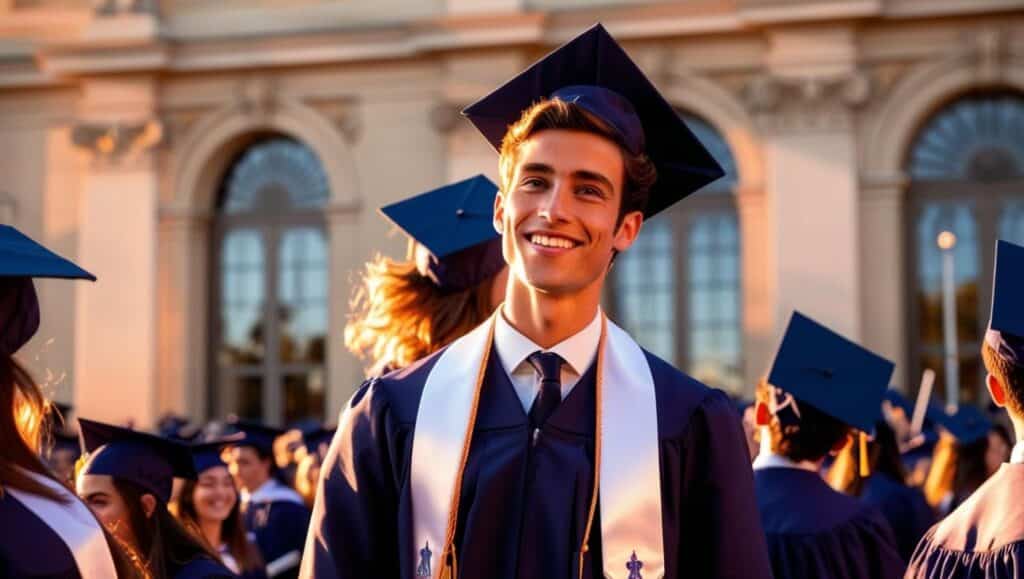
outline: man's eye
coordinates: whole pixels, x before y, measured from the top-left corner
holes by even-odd
[[[531,177],[532,178],[527,178],[522,181],[522,186],[528,188],[540,188],[545,186],[545,181],[539,178]]]
[[[604,196],[603,192],[599,189],[594,187],[583,187],[579,190],[580,194],[589,196],[602,197]]]

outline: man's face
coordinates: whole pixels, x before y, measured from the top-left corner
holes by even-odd
[[[519,155],[506,191],[500,192],[495,201],[495,226],[503,235],[503,252],[513,277],[536,290],[553,295],[571,295],[596,286],[599,292],[614,251],[623,251],[630,246],[639,232],[643,218],[640,212],[629,213],[617,229],[618,214],[621,202],[624,168],[622,153],[617,145],[596,135],[580,131],[546,130],[533,135],[520,146]]]
[[[270,478],[270,459],[261,459],[255,449],[247,446],[235,446],[226,450],[224,455],[227,460],[230,472],[240,487],[250,492],[254,492]]]

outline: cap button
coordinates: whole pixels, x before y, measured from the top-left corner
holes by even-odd
[[[456,216],[461,217],[465,214],[465,210],[460,208],[456,210]]]

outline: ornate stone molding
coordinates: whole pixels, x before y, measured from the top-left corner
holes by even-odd
[[[94,162],[102,166],[123,166],[137,162],[142,159],[151,151],[163,142],[163,124],[158,120],[152,120],[129,123],[111,122],[97,122],[83,121],[72,127],[71,136],[73,144],[92,153]]]
[[[92,0],[94,14],[101,17],[115,16],[121,14],[139,13],[154,14],[158,14],[157,0]]]
[[[235,86],[234,99],[237,107],[245,114],[257,117],[264,118],[271,116],[279,105],[279,88],[275,78],[268,76],[252,76],[242,80]]]
[[[850,126],[850,113],[866,105],[874,94],[874,84],[867,72],[856,70],[847,74],[826,77],[821,76],[790,77],[773,74],[764,74],[751,79],[742,90],[742,99],[763,129],[790,131],[809,131],[842,129]]]

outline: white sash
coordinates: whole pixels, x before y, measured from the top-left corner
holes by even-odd
[[[599,438],[597,442],[599,471],[601,528],[606,577],[663,577],[664,562],[659,457],[658,420],[653,376],[642,349],[622,330],[607,320],[598,361]],[[411,478],[413,509],[413,576],[439,578],[444,565],[441,557],[448,537],[450,512],[463,465],[463,453],[472,431],[471,419],[475,417],[478,393],[491,347],[494,318],[452,343],[440,356],[427,378],[417,415],[413,445]]]
[[[59,483],[46,477],[27,470],[20,470],[41,484],[54,491],[67,500],[67,504],[61,504],[40,496],[7,487],[4,492],[8,492],[53,530],[67,546],[73,557],[80,575],[85,579],[117,579],[116,570],[106,539],[98,522],[89,509],[66,488]]]

